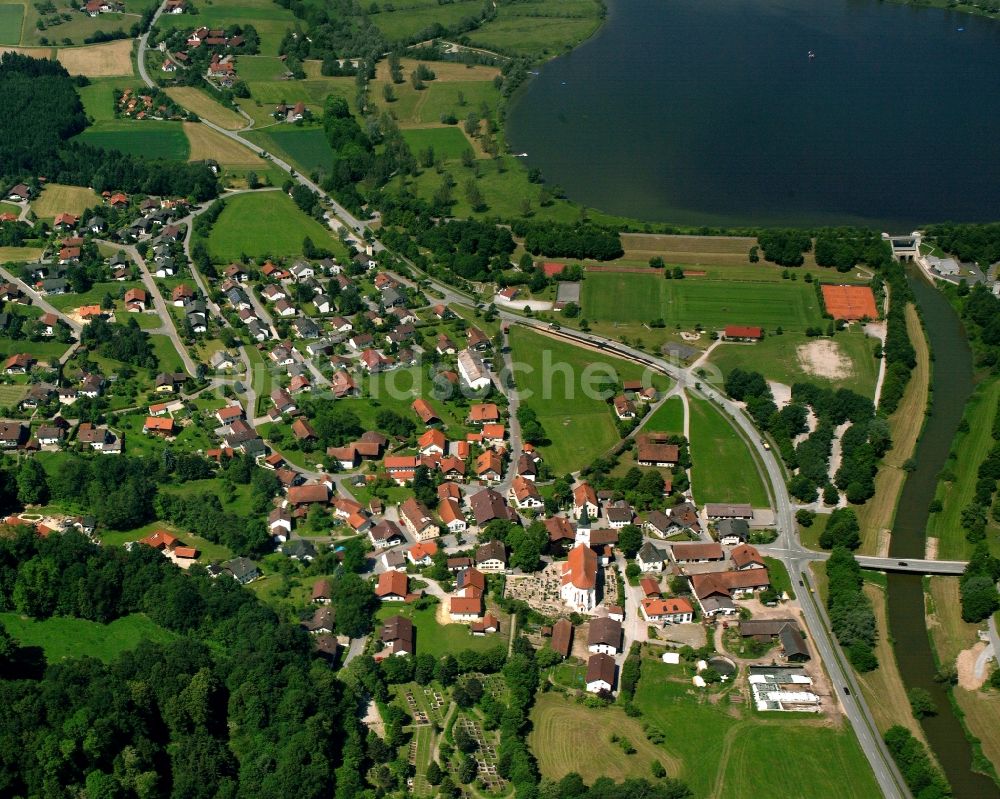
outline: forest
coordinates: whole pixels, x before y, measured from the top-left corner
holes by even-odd
[[[540,255],[604,261],[620,258],[624,253],[618,232],[591,224],[564,224],[549,222],[535,223],[519,219],[512,223],[511,228],[515,235],[525,239],[525,249],[534,255]]]
[[[201,202],[217,195],[219,185],[208,166],[141,158],[68,141],[87,127],[87,118],[75,87],[86,84],[87,78],[72,78],[60,63],[6,52],[0,58],[0,183],[11,183],[17,180],[33,180],[40,175],[59,183],[92,187],[95,191],[114,190],[155,195],[187,196]]]

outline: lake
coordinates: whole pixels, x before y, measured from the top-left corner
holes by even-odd
[[[511,149],[576,201],[618,215],[683,224],[805,224],[864,223],[904,232],[921,223],[945,220],[976,221],[1000,218],[1000,23],[955,12],[866,1],[801,0],[610,0],[608,21],[595,37],[573,52],[547,63],[512,103],[506,128]]]

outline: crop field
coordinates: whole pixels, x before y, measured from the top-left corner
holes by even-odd
[[[626,715],[620,707],[613,706],[597,711],[579,704],[564,696],[552,692],[539,695],[531,712],[532,729],[528,737],[528,744],[538,760],[539,768],[544,778],[557,780],[571,772],[578,772],[588,785],[603,775],[619,782],[631,777],[647,777],[653,762],[659,760],[671,776],[676,776],[681,769],[680,761],[647,740],[641,722]],[[623,756],[621,748],[610,740],[612,733],[627,740],[637,749],[635,754]]]
[[[91,188],[52,183],[48,183],[37,199],[33,200],[31,204],[32,211],[41,219],[51,220],[60,213],[72,213],[78,215],[88,208],[100,205],[102,200]]]
[[[517,388],[524,404],[536,411],[550,443],[540,448],[544,459],[556,474],[563,474],[580,469],[607,452],[619,438],[613,415],[607,402],[585,390],[596,378],[614,372],[619,379],[641,379],[644,370],[640,366],[591,351],[518,327],[512,327],[510,336]],[[658,377],[653,383],[663,388],[667,379]]]
[[[106,625],[79,618],[54,616],[41,622],[12,612],[0,614],[0,620],[9,633],[23,646],[40,647],[44,652],[47,662],[53,663],[65,658],[90,656],[107,663],[123,652],[135,649],[142,641],[166,642],[174,638],[174,634],[156,624],[143,614],[134,614],[120,618]]]
[[[178,104],[201,117],[227,130],[238,130],[246,126],[246,120],[234,111],[223,106],[202,90],[194,87],[174,87],[165,90],[167,94]]]
[[[600,272],[588,272],[582,286],[581,303],[583,315],[591,320],[630,322],[647,322],[661,317],[668,326],[679,324],[688,329],[699,323],[707,329],[718,329],[728,324],[759,325],[770,331],[779,326],[786,330],[804,331],[806,327],[822,322],[813,285],[802,282],[782,281],[778,283],[743,283],[736,287],[731,282],[689,278],[678,280],[666,280],[660,275]]]
[[[201,123],[193,122],[183,122],[183,131],[190,146],[188,161],[211,159],[225,166],[259,166],[262,170],[268,165],[252,150]]]
[[[286,31],[295,27],[296,20],[290,11],[268,0],[241,0],[237,2],[223,0],[223,2],[211,4],[198,4],[197,24],[213,28],[221,28],[233,25],[253,25],[259,34],[261,56],[277,56],[280,43]],[[162,15],[157,24],[158,29],[190,28],[192,24],[190,15]]]
[[[103,122],[89,128],[76,138],[88,144],[147,158],[160,158],[182,161],[187,160],[190,150],[190,145],[180,122],[151,120],[147,121],[121,121]]]
[[[874,349],[878,341],[865,335],[861,329],[856,326],[838,333],[831,339],[810,339],[800,333],[786,333],[782,335],[771,335],[751,345],[723,342],[711,353],[710,363],[716,367],[723,377],[735,368],[758,371],[768,379],[790,385],[804,380],[836,388],[847,388],[873,399],[880,363],[874,356]],[[832,347],[830,351],[838,360],[837,369],[825,371],[809,360],[804,365],[798,350],[813,341],[823,341]]]
[[[267,150],[275,153],[289,162],[304,174],[310,174],[314,171],[324,172],[330,170],[333,159],[333,152],[323,130],[315,127],[300,127],[284,125],[270,128],[265,131],[257,131],[247,134],[247,138]]]
[[[20,41],[25,6],[20,3],[6,3],[0,5],[0,44],[18,45]]]
[[[699,504],[714,502],[750,503],[753,507],[768,507],[770,502],[756,463],[747,443],[719,409],[708,401],[691,397],[689,401],[690,413],[692,472],[692,490]]]
[[[927,535],[939,539],[938,557],[942,559],[966,559],[971,549],[961,525],[961,511],[972,502],[975,493],[978,469],[994,444],[991,432],[994,417],[1000,397],[1000,381],[994,380],[980,385],[966,408],[964,418],[969,423],[969,432],[957,434],[951,450],[955,457],[948,460],[945,466],[956,476],[952,482],[939,481],[935,497],[942,502],[942,510],[929,516]],[[996,542],[997,523],[990,520],[988,540]]]
[[[434,155],[449,159],[456,159],[461,158],[463,152],[471,148],[470,142],[458,127],[440,127],[438,128],[405,129],[401,132],[412,152],[418,155],[429,147],[433,149]]]
[[[803,718],[812,714],[760,714],[724,701],[714,704],[692,694],[689,681],[679,682],[680,669],[652,660],[644,660],[635,702],[643,711],[643,721],[656,727],[666,736],[663,748],[682,764],[677,775],[689,785],[695,796],[713,796],[722,799],[741,799],[750,796],[813,797],[839,796],[866,799],[879,794],[873,775],[851,729],[838,720]],[[762,768],[765,763],[795,763],[795,768]],[[823,757],[801,758],[802,751],[823,752]]]
[[[229,199],[224,210],[213,227],[208,246],[211,256],[221,262],[239,260],[243,254],[252,257],[287,257],[301,255],[303,238],[310,237],[317,246],[331,246],[333,240],[328,229],[302,212],[287,195],[273,190],[259,193],[240,195]]]
[[[71,74],[92,77],[133,76],[132,52],[133,40],[124,39],[112,42],[71,48],[59,48],[58,59]],[[136,18],[130,16],[125,23],[127,28]]]

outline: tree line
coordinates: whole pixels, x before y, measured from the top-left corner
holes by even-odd
[[[855,669],[862,673],[878,668],[878,661],[874,651],[877,635],[875,618],[871,603],[863,590],[863,580],[861,569],[852,553],[844,547],[836,546],[825,564],[828,580],[828,593],[827,606],[831,624],[831,628]]]
[[[592,223],[575,224],[557,223],[549,221],[539,222],[518,219],[511,222],[511,229],[515,235],[525,240],[525,249],[533,255],[544,255],[552,257],[566,257],[580,259],[592,259],[602,261],[613,260],[620,257],[624,254],[618,230],[601,227]]]
[[[880,400],[880,407],[884,413],[889,414],[896,410],[916,365],[916,354],[907,329],[905,309],[907,304],[913,301],[913,294],[906,280],[905,273],[902,266],[897,263],[890,263],[881,271],[885,283],[890,289],[890,305],[886,320],[887,327],[886,338],[882,354],[886,361],[886,370]]]

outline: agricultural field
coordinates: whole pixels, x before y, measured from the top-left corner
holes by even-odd
[[[0,264],[11,262],[23,262],[37,260],[42,254],[43,250],[39,247],[0,247]]]
[[[300,127],[284,125],[273,127],[265,131],[253,131],[247,134],[247,138],[262,148],[274,153],[291,164],[303,174],[328,171],[333,162],[333,152],[322,129],[315,127]]]
[[[75,139],[84,143],[132,155],[180,161],[187,160],[190,150],[188,139],[180,122],[151,120],[145,121],[122,120],[99,123],[89,128]]]
[[[685,328],[693,328],[697,323],[709,330],[720,329],[727,324],[759,325],[770,331],[779,326],[788,331],[804,332],[805,328],[822,323],[819,306],[812,284],[788,281],[765,283],[746,282],[735,289],[731,281],[690,278],[666,281],[660,273],[646,274],[602,272],[588,272],[583,282],[581,298],[582,313],[588,320],[647,323],[655,319],[663,319],[669,327],[678,324]]]
[[[735,368],[758,371],[768,379],[790,385],[803,380],[834,388],[847,388],[873,399],[880,363],[873,355],[879,340],[867,336],[859,326],[854,325],[830,338],[808,338],[800,333],[785,333],[781,335],[769,335],[761,341],[751,344],[723,342],[711,353],[710,363],[715,366],[722,378]]]
[[[301,255],[303,239],[309,236],[317,246],[326,247],[333,246],[333,239],[328,229],[301,211],[285,193],[267,191],[259,193],[240,195],[227,200],[226,207],[213,227],[208,246],[210,255],[221,263],[238,260],[244,255],[255,258],[264,256],[287,257]]]
[[[80,215],[84,210],[101,204],[103,199],[90,188],[53,183],[49,183],[45,187],[40,196],[31,202],[31,209],[39,219],[51,221],[57,215],[64,212]]]
[[[958,433],[952,445],[946,467],[955,477],[951,482],[940,479],[935,496],[942,504],[942,511],[929,515],[927,535],[939,539],[937,557],[943,559],[963,559],[968,557],[971,547],[965,537],[965,531],[961,524],[961,512],[972,500],[975,494],[978,469],[994,444],[992,433],[993,420],[1000,400],[1000,381],[994,380],[979,385],[963,416],[969,425],[969,432]],[[987,539],[995,549],[998,545],[997,531],[1000,527],[991,517],[987,526]]]
[[[644,371],[640,366],[593,352],[519,327],[513,327],[509,332],[518,390],[524,404],[536,411],[551,444],[540,448],[544,459],[557,475],[578,470],[609,451],[620,438],[608,403],[596,396],[587,396],[584,387],[593,383],[592,379],[614,372],[619,380],[641,378]],[[662,390],[667,384],[666,378],[655,376],[653,383]]]
[[[183,131],[189,144],[188,161],[197,161],[209,159],[214,160],[223,166],[259,166],[266,169],[266,163],[252,150],[201,123],[195,122],[183,122]]]
[[[246,126],[246,120],[236,112],[220,104],[203,90],[193,87],[173,87],[165,90],[168,96],[184,108],[213,123],[228,130],[238,130]]]
[[[20,41],[25,6],[20,3],[5,3],[0,5],[0,44],[7,45],[17,45]]]
[[[500,646],[506,648],[508,640],[504,632],[509,633],[509,617],[501,614],[497,617],[500,619],[502,632],[494,635],[477,637],[471,634],[467,624],[439,624],[436,618],[438,605],[418,610],[412,604],[397,602],[384,603],[376,615],[376,627],[387,618],[397,614],[412,619],[416,631],[415,644],[418,653],[429,653],[439,657],[466,649],[478,651],[487,651]]]
[[[412,152],[418,155],[429,148],[433,150],[434,155],[448,160],[460,159],[463,153],[471,148],[470,142],[458,127],[440,127],[436,128],[404,129],[402,134]]]
[[[684,429],[684,407],[681,397],[673,396],[664,401],[660,407],[646,418],[642,427],[643,431],[668,433],[683,435]]]
[[[692,489],[699,505],[711,502],[749,503],[755,507],[769,507],[770,501],[749,444],[716,406],[708,401],[692,397],[689,401],[692,463],[691,477]]]
[[[552,57],[568,50],[590,37],[599,27],[605,15],[601,5],[591,0],[529,0],[499,7],[497,17],[467,34],[471,45],[518,55]]]
[[[593,783],[597,778],[606,776],[618,782],[633,777],[648,777],[653,761],[660,761],[672,777],[682,769],[680,761],[646,739],[641,720],[630,718],[620,707],[612,706],[598,711],[579,704],[564,695],[551,692],[539,695],[531,712],[532,728],[527,741],[536,757],[543,777],[557,780],[571,772],[578,772],[586,783]],[[623,756],[620,746],[609,739],[612,734],[629,741],[637,750],[634,755]]]
[[[88,77],[132,76],[134,73],[132,57],[133,39],[124,39],[111,42],[80,47],[62,48],[58,50],[57,58],[72,75],[84,75]],[[126,25],[131,26],[132,22],[139,20],[135,17],[129,17]],[[100,22],[79,15],[89,22]]]
[[[43,621],[34,620],[12,612],[0,613],[0,621],[9,633],[23,646],[41,648],[48,663],[54,663],[65,658],[92,657],[107,663],[123,652],[135,649],[142,641],[167,642],[175,638],[174,634],[158,625],[143,614],[134,614],[117,619],[106,625],[80,618],[54,616]]]
[[[18,404],[26,395],[29,388],[27,384],[0,384],[0,407],[5,408],[12,408]]]
[[[218,28],[234,25],[253,25],[259,34],[261,55],[270,56],[277,56],[280,43],[286,31],[296,26],[296,20],[290,11],[268,0],[241,0],[237,2],[230,0],[222,0],[222,2],[208,4],[202,3],[198,5],[197,25]],[[158,30],[163,30],[180,28],[187,30],[192,26],[192,17],[187,14],[161,16],[156,26]]]

